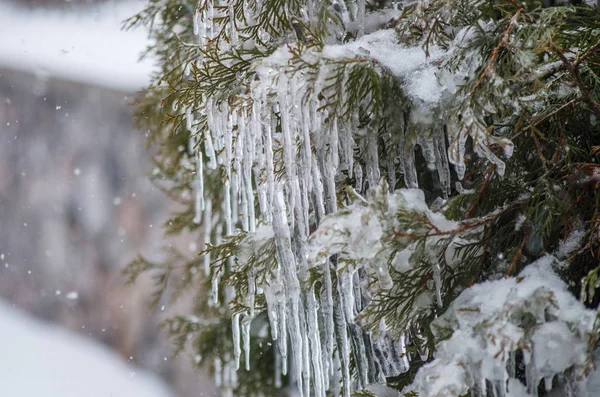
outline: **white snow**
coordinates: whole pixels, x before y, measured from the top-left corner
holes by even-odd
[[[110,1],[104,4],[83,6],[78,8],[60,9],[30,9],[0,2],[0,66],[32,72],[39,75],[55,77],[72,81],[95,84],[115,89],[130,91],[140,89],[148,84],[153,63],[151,59],[138,62],[140,55],[148,45],[147,31],[140,29],[132,31],[121,31],[122,21],[138,13],[145,5],[144,1],[130,0],[124,2]]]
[[[412,100],[420,100],[430,105],[435,105],[440,101],[444,88],[439,84],[435,74],[439,68],[430,65],[441,60],[447,54],[437,47],[431,47],[429,57],[427,57],[425,52],[420,46],[414,47],[407,47],[398,43],[397,35],[394,29],[383,29],[346,44],[326,46],[323,50],[323,56],[327,58],[341,59],[348,58],[359,58],[364,55],[387,67],[395,75],[405,80],[406,93]]]
[[[10,397],[166,397],[172,396],[165,385],[155,378],[127,364],[106,348],[90,340],[62,329],[36,320],[4,303],[0,303],[0,350],[2,357],[0,361],[0,395]]]
[[[537,386],[543,378],[551,384],[551,378],[572,367],[577,377],[585,372],[588,356],[588,338],[594,326],[595,312],[587,309],[570,293],[562,280],[552,271],[556,258],[546,256],[527,266],[517,278],[508,278],[474,285],[455,299],[446,313],[436,320],[431,327],[434,334],[441,330],[454,330],[452,336],[438,344],[434,360],[422,367],[416,375],[414,383],[405,391],[412,390],[423,396],[436,397],[461,395],[487,381],[493,384],[499,396],[537,396]],[[511,357],[516,350],[521,350],[525,359],[528,394],[513,382],[509,382],[508,395],[505,385],[514,375],[514,361]],[[581,386],[585,387],[586,379],[582,376]],[[579,387],[579,380],[571,386]]]

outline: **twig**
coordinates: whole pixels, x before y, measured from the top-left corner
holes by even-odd
[[[473,89],[474,90],[478,88],[481,84],[484,78],[488,73],[491,74],[494,72],[493,65],[498,54],[500,49],[508,44],[509,35],[520,14],[525,10],[521,6],[511,18],[508,26],[503,35],[503,37],[499,44],[493,50],[487,67],[482,72],[478,80]]]
[[[471,279],[467,285],[467,287],[471,287],[475,282],[481,270],[481,267],[485,259],[485,256],[487,252],[487,249],[491,240],[491,234],[492,230],[491,226],[488,230],[488,231],[484,245],[482,254],[479,260],[474,273]]]
[[[571,76],[574,82],[579,89],[583,101],[587,103],[598,116],[600,116],[600,104],[594,99],[582,80],[579,70],[579,65],[587,56],[590,51],[589,50],[581,57],[579,61],[570,62],[564,54],[563,51],[554,45],[552,45],[548,48],[557,55]],[[595,45],[590,48],[597,47]]]
[[[580,56],[579,55],[573,64],[574,68],[578,68],[580,64],[584,61],[595,52],[600,49],[600,39],[598,42],[590,47]]]
[[[532,139],[533,139],[535,144],[538,156],[541,159],[544,169],[548,170],[547,161],[544,155],[543,154],[540,143],[537,137],[534,129],[532,129],[531,132]]]
[[[511,275],[515,268],[518,260],[522,255],[525,244],[527,240],[527,235],[523,233],[523,238],[521,243],[511,262],[511,264],[505,273],[506,278],[507,277]]]
[[[385,240],[391,240],[401,238],[407,238],[415,240],[421,238],[425,238],[439,236],[447,236],[452,237],[467,230],[473,229],[486,224],[496,221],[498,217],[508,211],[515,208],[519,207],[525,203],[525,200],[515,200],[507,205],[494,211],[483,217],[463,220],[458,228],[446,231],[441,231],[420,235],[413,233],[401,232],[397,232],[392,236]]]
[[[482,194],[490,180],[495,168],[496,167],[492,166],[489,171],[479,191],[477,196],[466,213],[465,214],[464,219],[470,218],[473,211],[478,203],[480,199]]]
[[[538,118],[534,119],[531,125],[532,126],[536,126],[542,122],[563,110],[565,108],[571,105],[576,102],[579,98],[577,97],[572,99],[568,102],[564,104],[550,113],[546,114],[547,115],[542,115]]]

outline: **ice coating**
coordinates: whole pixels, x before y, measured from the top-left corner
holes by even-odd
[[[207,97],[205,109],[182,108],[196,148],[195,221],[204,223],[204,243],[207,248],[216,227],[223,228],[225,236],[236,236],[240,229],[246,236],[226,265],[230,271],[252,263],[257,252],[267,243],[273,243],[277,263],[253,269],[248,276],[248,294],[242,302],[247,311],[235,313],[232,320],[234,349],[231,362],[220,362],[222,382],[236,383],[232,368],[237,368],[242,357],[247,370],[250,366],[250,331],[258,295],[263,294],[272,337],[277,341],[278,374],[287,374],[289,368],[302,395],[323,397],[341,384],[341,395],[348,397],[356,387],[351,378],[351,355],[353,351],[361,387],[407,371],[410,365],[406,334],[388,334],[384,321],[377,332],[363,330],[356,319],[365,305],[364,277],[377,280],[375,289],[383,292],[394,288],[389,266],[400,272],[412,270],[410,258],[416,247],[407,243],[390,264],[379,259],[391,255],[385,241],[391,234],[414,233],[432,234],[427,243],[432,280],[416,301],[415,310],[432,310],[433,306],[442,307],[445,286],[437,258],[441,255],[454,265],[451,252],[462,237],[456,236],[442,253],[435,245],[442,234],[461,226],[428,208],[419,185],[414,153],[418,146],[430,171],[438,176],[442,200],[450,196],[451,162],[461,178],[464,173],[466,131],[459,128],[449,132],[450,148],[446,147],[444,100],[456,88],[439,77],[439,66],[451,51],[430,46],[428,56],[420,46],[404,47],[393,29],[379,29],[385,22],[400,15],[399,11],[366,13],[364,0],[346,2],[338,2],[343,21],[356,32],[357,39],[341,45],[330,44],[305,50],[304,60],[321,64],[313,81],[293,68],[293,44],[281,46],[269,56],[253,61],[248,89],[234,101],[217,101]],[[358,112],[349,116],[324,107],[328,79],[335,77],[337,64],[349,60],[371,64],[397,78],[406,100],[407,115],[399,115],[398,149],[384,155],[379,149],[377,125],[361,126]],[[500,143],[509,158],[513,144],[502,138],[491,139],[483,128],[470,128],[477,118],[467,118],[477,153],[496,165],[500,175],[505,165],[487,146]],[[215,33],[215,10],[211,7],[193,15],[194,32],[201,47]],[[399,210],[414,214],[432,224],[432,230],[403,231],[394,221]],[[204,173],[219,172],[222,179],[222,201],[218,203],[204,197]],[[339,177],[353,177],[356,191],[347,193],[352,198],[344,202],[337,190]],[[381,182],[384,167],[392,184],[402,174],[407,189],[389,193],[390,188]],[[228,18],[228,46],[234,46],[242,39],[233,20]],[[310,270],[323,274],[319,292],[308,283]],[[213,303],[218,305],[220,273],[212,274]],[[221,7],[217,20],[238,11],[230,7]],[[204,116],[207,127],[199,132],[196,121]],[[231,291],[225,291],[225,305],[236,295]],[[205,272],[209,274],[210,255],[204,257]],[[379,200],[385,211],[367,204]],[[341,89],[341,102],[348,100],[348,91]],[[254,278],[258,272],[269,273],[265,278]],[[348,71],[344,71],[342,85],[347,84]],[[356,261],[351,267],[344,261]]]
[[[537,396],[539,383],[544,380],[548,392],[554,376],[563,374],[569,368],[576,375],[564,386],[566,395],[578,396],[566,391],[586,382],[585,374],[591,354],[588,339],[594,325],[595,313],[585,307],[568,291],[567,287],[554,272],[552,266],[558,260],[547,255],[526,267],[517,277],[507,278],[475,285],[462,293],[450,306],[446,313],[432,324],[432,331],[444,329],[453,331],[451,337],[439,343],[434,360],[420,369],[413,384],[403,392],[414,391],[420,395],[436,397],[461,395],[473,389],[477,396],[485,396],[486,382],[493,384],[495,396],[507,396],[522,397]],[[526,368],[526,385],[515,378],[514,363],[514,352],[522,350]]]

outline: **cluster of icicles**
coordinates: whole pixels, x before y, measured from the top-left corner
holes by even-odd
[[[391,339],[383,322],[376,338],[354,323],[354,317],[366,305],[362,291],[360,269],[340,274],[337,280],[332,280],[330,267],[336,265],[331,261],[318,264],[308,262],[306,251],[310,231],[325,215],[337,212],[336,177],[342,171],[355,180],[358,193],[377,185],[381,168],[387,168],[389,181],[394,184],[396,170],[400,170],[408,187],[417,188],[414,148],[419,144],[431,171],[437,171],[443,197],[450,191],[450,174],[442,122],[424,127],[423,133],[413,138],[403,130],[396,151],[389,151],[388,158],[380,158],[376,131],[370,130],[357,134],[357,124],[336,118],[329,114],[317,90],[311,91],[302,73],[288,74],[284,66],[274,69],[267,64],[256,69],[257,79],[252,83],[251,96],[244,105],[231,108],[225,102],[217,104],[210,98],[204,98],[202,109],[184,109],[188,129],[192,132],[190,147],[196,157],[196,223],[203,223],[205,244],[219,244],[220,240],[210,241],[211,236],[233,235],[237,226],[258,238],[272,238],[275,244],[278,267],[274,276],[259,286],[251,272],[248,279],[247,313],[233,315],[233,353],[230,360],[220,358],[214,363],[217,383],[228,393],[235,387],[237,371],[243,350],[246,370],[250,365],[250,327],[253,319],[256,294],[265,294],[271,333],[278,346],[278,378],[290,370],[302,396],[325,397],[327,390],[341,386],[342,396],[349,397],[354,386],[363,387],[407,371],[409,367],[404,337]],[[220,166],[226,171],[221,208],[204,196],[204,166],[212,170]],[[194,16],[194,29],[201,45],[213,36],[213,7]],[[311,266],[322,266],[324,277],[319,301],[313,288],[301,288]],[[208,133],[199,132],[195,120],[198,112],[203,112],[207,119]],[[358,385],[354,385],[350,376],[350,354],[353,350],[358,376]],[[212,298],[217,305],[220,274],[213,274]],[[210,255],[204,257],[205,273],[210,274]],[[276,166],[282,164],[285,178],[278,178]],[[231,26],[231,42],[235,44],[235,27]],[[327,78],[327,68],[322,68],[320,80]],[[335,290],[353,290],[340,295]],[[226,291],[226,301],[234,295]],[[357,147],[360,161],[355,161]]]
[[[349,317],[363,307],[358,272],[340,275],[339,286],[334,286],[330,271],[331,262],[323,263],[324,285],[318,302],[314,290],[301,290],[301,281],[307,277],[310,264],[307,260],[306,247],[310,224],[317,223],[327,214],[337,212],[335,177],[340,168],[357,171],[360,167],[354,167],[352,152],[354,145],[350,126],[338,126],[335,122],[323,127],[326,115],[316,110],[319,105],[316,100],[302,104],[294,82],[279,76],[276,87],[270,85],[253,91],[262,96],[253,99],[248,108],[228,109],[226,105],[217,106],[208,99],[206,110],[210,133],[204,136],[204,152],[197,151],[196,222],[203,222],[205,242],[209,243],[214,221],[211,200],[203,198],[203,167],[216,168],[218,164],[225,166],[226,178],[224,183],[222,209],[225,236],[233,234],[235,225],[241,224],[241,229],[260,239],[274,238],[278,265],[275,277],[258,286],[252,274],[248,278],[247,313],[234,315],[232,321],[234,347],[232,361],[237,367],[244,350],[246,370],[250,365],[250,326],[254,315],[254,300],[257,293],[265,294],[271,333],[278,345],[282,373],[287,374],[289,362],[296,382],[303,396],[324,397],[330,385],[337,386],[341,375],[343,396],[349,396],[352,388],[350,376],[350,350],[355,349],[361,387],[408,370],[404,338],[395,341],[388,337],[383,323],[377,338],[371,338]],[[376,146],[368,157],[372,163],[367,163],[367,180],[375,187],[379,163]],[[275,166],[281,159],[275,156],[282,156],[286,177],[283,181],[276,177]],[[348,294],[333,294],[335,290],[353,289],[359,291],[351,295],[353,302],[344,302]],[[213,301],[218,299],[219,274],[213,274]],[[276,131],[275,106],[281,119],[281,132]],[[188,125],[194,131],[193,114],[187,111]],[[209,272],[210,257],[205,256],[205,272]],[[267,95],[271,88],[276,89],[274,98]],[[214,367],[226,369],[220,360]],[[230,372],[226,379],[236,379]],[[257,228],[258,220],[266,225]]]

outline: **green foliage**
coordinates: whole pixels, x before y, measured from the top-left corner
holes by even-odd
[[[464,177],[453,172],[451,196],[436,208],[460,227],[451,233],[440,232],[425,216],[401,210],[391,215],[400,231],[388,236],[391,249],[386,261],[393,283],[392,289],[377,289],[359,318],[368,332],[376,332],[382,318],[394,333],[410,333],[414,344],[408,346],[412,364],[408,372],[388,380],[388,384],[399,389],[410,383],[423,363],[418,351],[434,354],[435,341],[429,326],[466,287],[488,279],[512,275],[543,254],[557,253],[565,263],[562,276],[572,282],[573,291],[592,306],[598,305],[600,238],[600,33],[599,10],[585,5],[542,8],[538,1],[501,1],[431,0],[425,8],[420,1],[403,9],[401,15],[384,26],[395,29],[402,44],[420,46],[428,53],[435,47],[452,50],[438,65],[440,73],[463,76],[454,95],[432,111],[441,121],[451,156],[466,162]],[[156,170],[150,179],[182,206],[164,226],[168,235],[175,236],[183,232],[201,233],[194,218],[195,151],[205,149],[208,127],[206,106],[227,104],[231,112],[249,112],[258,67],[281,48],[288,50],[291,59],[282,69],[291,76],[301,74],[311,87],[306,96],[319,98],[329,115],[323,124],[329,125],[338,119],[348,121],[357,145],[352,152],[356,162],[366,168],[368,136],[357,131],[374,134],[380,163],[378,172],[390,181],[392,190],[404,186],[402,178],[390,180],[401,171],[395,157],[414,153],[414,146],[402,145],[430,134],[435,125],[415,126],[408,121],[414,106],[404,93],[404,82],[370,56],[332,59],[322,56],[324,45],[351,39],[355,33],[346,28],[328,1],[311,10],[304,1],[288,0],[247,1],[233,0],[228,4],[174,0],[150,0],[147,9],[127,22],[127,26],[149,25],[155,44],[148,50],[157,58],[160,69],[136,108],[135,117],[154,153]],[[195,319],[181,315],[164,323],[180,351],[191,341],[192,356],[199,355],[201,364],[214,365],[214,359],[231,357],[231,313],[257,312],[255,323],[264,322],[265,299],[258,295],[252,308],[247,307],[248,277],[266,284],[277,267],[276,245],[271,238],[247,251],[252,237],[242,231],[204,248],[195,259],[172,251],[164,264],[151,263],[139,257],[124,272],[130,283],[143,271],[154,272],[157,284],[156,303],[165,291],[176,297],[185,287],[196,292]],[[268,336],[252,336],[252,361],[260,364],[250,374],[240,370],[236,395],[274,395],[274,349]],[[434,275],[427,252],[433,239],[443,281],[442,305],[426,313],[412,309]],[[224,164],[212,169],[205,167],[204,195],[215,203],[223,202],[222,185],[228,179]],[[364,191],[351,193],[358,177],[345,169],[336,179],[337,202],[342,208],[358,201]],[[419,181],[432,208],[436,198],[445,196],[422,157],[416,156]],[[215,28],[203,46],[197,44],[191,19],[214,11]],[[407,271],[397,271],[392,264],[394,256],[411,244],[416,248],[410,262],[417,264]],[[211,282],[219,283],[218,301],[225,300],[227,287],[236,292],[224,308],[211,307],[206,301]],[[325,273],[315,266],[303,282],[319,296]],[[275,173],[278,179],[287,178],[281,149],[275,148]],[[501,158],[514,143],[514,151],[503,172],[501,163],[490,164],[489,158]],[[196,271],[207,254],[211,258],[212,277]],[[568,253],[563,247],[577,231],[582,239]],[[196,115],[192,130],[186,127],[186,108]],[[461,264],[450,266],[446,253],[451,241],[456,245],[450,260]],[[310,228],[317,228],[320,215],[313,209]],[[281,115],[274,109],[274,126],[281,132]],[[169,285],[173,271],[184,281]],[[248,21],[244,9],[252,10],[255,20]],[[321,148],[309,148],[322,161]],[[265,183],[267,170],[253,184]],[[372,396],[368,391],[357,391],[355,396]],[[191,137],[196,137],[196,147],[188,148]],[[330,270],[336,282],[336,270],[332,261]],[[468,149],[460,155],[460,143]]]

